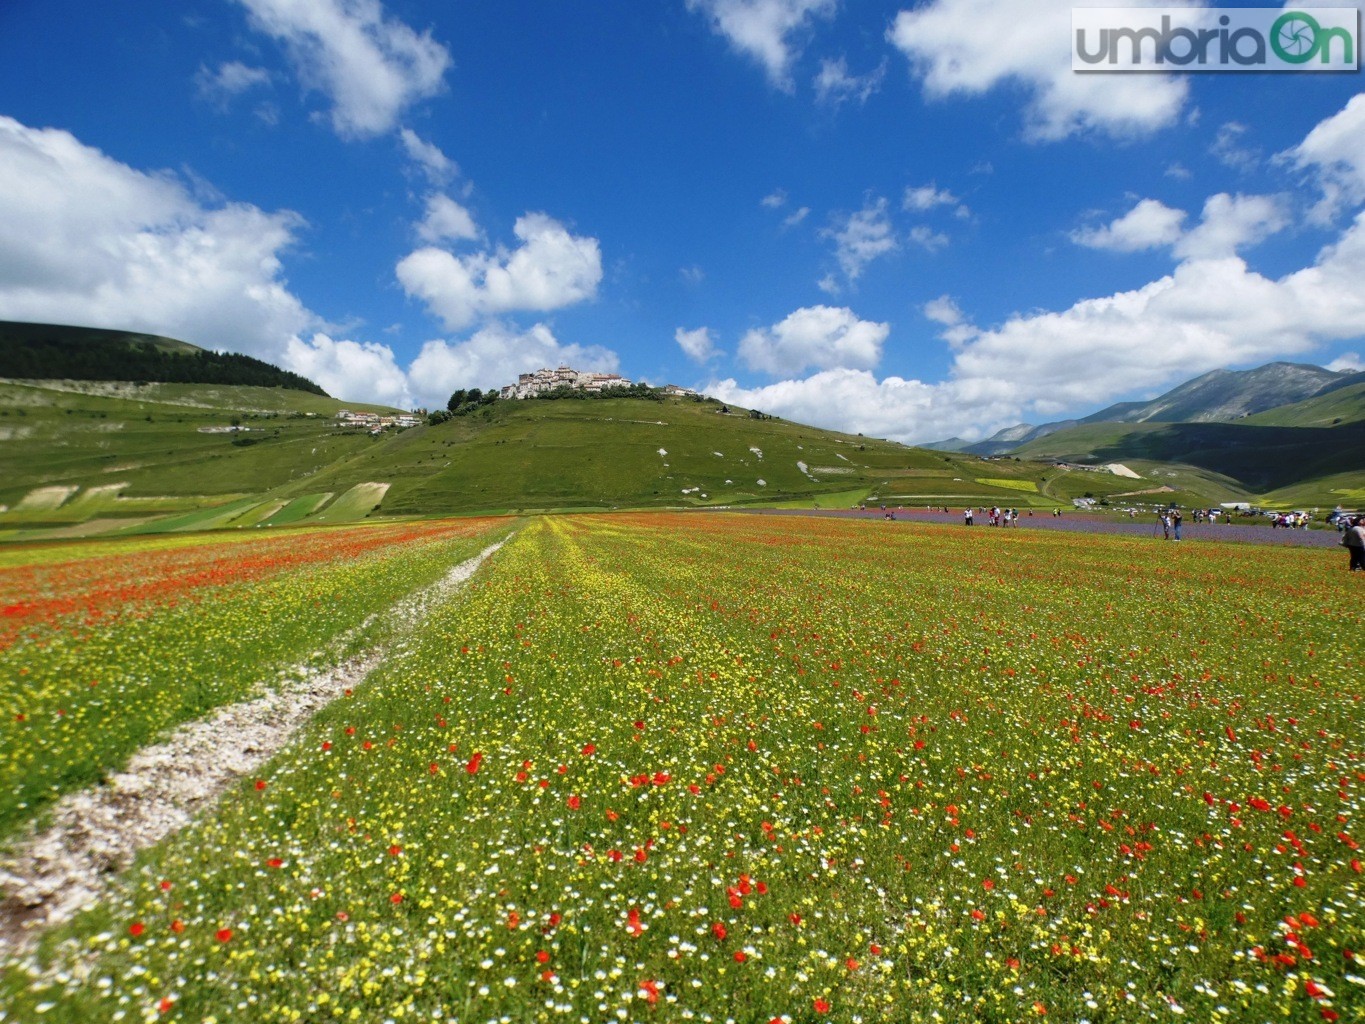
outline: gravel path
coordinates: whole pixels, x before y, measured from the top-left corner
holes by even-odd
[[[300,665],[282,672],[275,688],[255,699],[221,708],[213,716],[184,725],[164,742],[138,751],[123,769],[101,784],[64,797],[55,805],[47,827],[20,840],[0,861],[0,887],[6,895],[0,906],[0,958],[31,950],[43,928],[71,917],[98,899],[114,876],[129,865],[137,853],[181,829],[214,804],[222,793],[269,760],[318,710],[361,683],[380,662],[400,648],[430,611],[460,588],[484,560],[501,546],[501,541],[459,565],[439,581],[404,598],[385,612],[400,634],[392,645],[377,647],[323,670]]]

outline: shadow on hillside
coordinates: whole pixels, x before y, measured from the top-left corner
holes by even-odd
[[[1091,455],[1100,462],[1121,462],[1129,458],[1184,463],[1228,476],[1254,492],[1266,492],[1303,483],[1332,474],[1355,471],[1365,472],[1365,422],[1332,428],[1270,427],[1222,423],[1179,423],[1156,430],[1126,435],[1113,445],[1096,448]]]

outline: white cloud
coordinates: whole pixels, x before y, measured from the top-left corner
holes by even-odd
[[[547,326],[538,323],[523,333],[504,323],[495,322],[485,326],[468,339],[453,343],[442,340],[427,341],[409,369],[410,388],[421,404],[428,406],[443,406],[454,389],[471,387],[490,388],[514,382],[518,374],[546,366],[552,367],[566,363],[580,370],[614,372],[620,367],[617,354],[604,347],[560,343]]]
[[[1365,361],[1358,353],[1348,352],[1343,354],[1336,359],[1326,365],[1326,368],[1335,372],[1359,372],[1365,369]]]
[[[1078,74],[1071,71],[1070,44],[1072,0],[933,0],[897,14],[887,38],[907,57],[930,98],[979,94],[1013,81],[1028,90],[1027,133],[1036,140],[1056,140],[1087,129],[1121,137],[1141,136],[1176,122],[1188,95],[1188,78],[1155,74]],[[1140,6],[1170,6],[1163,2],[1142,0]]]
[[[295,336],[287,341],[279,361],[281,365],[314,381],[330,394],[340,398],[407,408],[414,405],[408,378],[396,363],[392,349],[382,344],[334,339],[324,333],[316,333],[307,342]]]
[[[1024,419],[1036,421],[1094,407],[1125,395],[1162,388],[1208,370],[1306,354],[1320,345],[1365,337],[1365,217],[1363,212],[1332,246],[1324,247],[1313,264],[1275,280],[1261,275],[1236,256],[1186,258],[1170,274],[1134,290],[1081,301],[1062,311],[1018,314],[994,329],[980,330],[965,322],[955,304],[941,298],[926,305],[924,313],[943,325],[955,351],[950,378],[938,384],[889,377],[881,380],[850,361],[804,379],[794,378],[757,388],[742,388],[732,380],[713,382],[706,390],[720,399],[823,426],[913,442],[955,435],[978,438]],[[760,368],[774,370],[785,362],[775,355]],[[786,373],[796,374],[800,359],[789,358]]]
[[[1324,197],[1313,210],[1314,219],[1320,222],[1329,222],[1345,207],[1365,203],[1365,92],[1351,98],[1341,111],[1318,124],[1299,145],[1279,155],[1278,160],[1291,162],[1297,169],[1314,172]]]
[[[150,174],[131,168],[57,129],[31,129],[0,115],[0,318],[136,330],[172,336],[212,349],[229,348],[268,358],[276,356],[288,338],[320,322],[287,288],[280,259],[304,224],[292,211],[270,213],[244,203],[207,204],[179,178],[168,173]]]
[[[1168,207],[1156,199],[1142,199],[1127,213],[1105,226],[1074,231],[1070,236],[1073,242],[1086,247],[1121,252],[1133,252],[1173,245],[1181,238],[1183,221],[1187,215],[1184,211]]]
[[[841,57],[836,60],[826,59],[821,62],[821,68],[814,80],[817,101],[836,107],[849,100],[855,100],[860,104],[865,103],[870,96],[879,90],[884,79],[887,66],[885,61],[872,71],[862,76],[849,75],[846,58]]]
[[[1220,193],[1206,200],[1200,225],[1188,232],[1175,246],[1175,256],[1196,259],[1214,259],[1235,254],[1240,249],[1254,245],[1287,226],[1289,222],[1284,201],[1278,196],[1253,195],[1249,196]]]
[[[480,318],[521,310],[548,311],[594,297],[602,276],[600,247],[596,238],[571,235],[561,223],[542,213],[527,213],[517,220],[513,231],[522,244],[516,249],[456,256],[440,248],[426,247],[413,252],[398,263],[395,273],[407,294],[420,300],[453,331],[464,327]]]
[[[770,209],[777,209],[783,206],[787,200],[787,193],[783,189],[778,189],[773,192],[765,196],[760,202],[763,207]]]
[[[1260,151],[1242,145],[1241,140],[1247,131],[1246,125],[1236,122],[1227,122],[1220,127],[1208,151],[1226,166],[1239,171],[1246,172],[1253,170],[1260,162]]]
[[[738,349],[739,356],[750,368],[773,374],[798,373],[809,367],[824,369],[839,367],[870,369],[879,362],[883,344],[890,331],[889,324],[862,320],[846,307],[837,308],[823,305],[798,309],[771,327],[749,330],[741,340]]]
[[[914,226],[907,235],[911,241],[931,253],[936,252],[945,247],[950,243],[947,235],[940,232],[936,232],[924,225]]]
[[[815,19],[832,16],[837,6],[837,0],[687,0],[688,10],[706,15],[714,32],[725,37],[733,48],[757,60],[764,68],[773,85],[785,91],[793,89],[790,67],[801,46],[791,37],[809,30]]]
[[[387,16],[379,0],[238,0],[248,10],[253,26],[283,44],[305,86],[324,94],[331,102],[330,120],[335,131],[343,137],[367,137],[393,130],[402,111],[417,101],[439,94],[451,60],[448,51],[426,32],[419,33],[407,25]]]
[[[481,233],[468,210],[444,194],[438,193],[428,196],[424,218],[417,226],[418,235],[422,240],[433,244],[445,241],[477,240],[481,237]]]
[[[698,265],[689,265],[679,269],[679,277],[686,284],[690,286],[696,286],[700,284],[705,280],[706,274],[702,267]]]
[[[924,315],[929,319],[945,326],[951,327],[963,323],[964,315],[954,299],[946,294],[926,302],[923,308]]]
[[[960,200],[947,189],[940,190],[932,183],[927,185],[914,187],[907,187],[902,202],[902,208],[908,211],[925,212],[944,205],[960,206]]]
[[[704,363],[719,354],[716,345],[709,328],[705,327],[698,328],[690,331],[680,327],[675,330],[675,340],[690,360],[699,363]]]
[[[837,259],[846,279],[851,282],[858,278],[868,263],[880,256],[896,250],[899,246],[887,215],[887,200],[879,197],[869,200],[862,210],[849,215],[843,222],[822,231],[820,236],[835,240]]]
[[[789,228],[794,227],[802,222],[810,214],[810,207],[803,206],[794,211],[783,220],[782,224],[784,228]]]
[[[195,76],[195,83],[201,97],[211,102],[225,105],[232,98],[255,87],[269,85],[271,78],[270,74],[265,68],[249,66],[238,61],[221,63],[215,71],[202,64]]]
[[[446,184],[458,175],[459,167],[443,153],[441,149],[434,144],[422,139],[410,129],[404,127],[400,132],[400,140],[408,157],[419,166],[432,183],[438,186]]]

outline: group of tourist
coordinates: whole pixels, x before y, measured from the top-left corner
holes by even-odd
[[[1292,528],[1308,529],[1310,517],[1306,512],[1277,513],[1271,520],[1271,528]]]
[[[1002,509],[993,505],[989,510],[982,510],[987,514],[990,525],[1003,527],[1013,525],[1017,527],[1019,515],[1019,510],[1015,508]],[[974,515],[976,510],[968,506],[963,513],[965,526],[974,526]]]

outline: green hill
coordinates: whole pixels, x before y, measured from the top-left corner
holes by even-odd
[[[378,433],[338,424],[339,401],[283,388],[63,381],[0,381],[0,440],[0,472],[0,537],[19,538],[154,530],[243,529],[303,523],[351,521],[374,514],[407,515],[594,507],[708,507],[754,503],[846,507],[862,500],[909,505],[984,503],[1048,506],[1068,499],[1038,490],[1041,465],[932,452],[767,418],[693,398],[496,402],[440,423]],[[396,411],[345,403],[352,411]]]
[[[103,381],[133,381],[281,387],[326,396],[320,387],[302,376],[278,368],[269,363],[238,353],[216,353],[166,337],[105,329],[0,321],[0,377],[16,379],[61,379]]]
[[[1275,424],[1276,413],[1261,413],[1270,423],[1252,416],[1234,423],[1099,423],[1070,427],[1022,445],[1016,452],[1021,457],[1097,464],[1124,463],[1183,465],[1223,478],[1249,496],[1273,493],[1300,504],[1327,505],[1339,500],[1338,488],[1325,479],[1340,473],[1365,474],[1365,420],[1342,405],[1337,426]],[[1278,413],[1283,419],[1313,422],[1321,413],[1312,410]],[[1365,400],[1357,394],[1356,405]],[[1336,393],[1350,398],[1346,390]]]
[[[396,415],[397,410],[337,401],[313,392],[275,385],[83,380],[64,372],[59,379],[0,379],[0,540],[353,522],[368,517],[597,508],[654,508],[771,505],[800,507],[1005,505],[1048,508],[1086,496],[1116,504],[1175,501],[1186,506],[1261,499],[1287,505],[1357,503],[1365,456],[1365,382],[1343,377],[1312,398],[1226,423],[1092,423],[1075,425],[1030,441],[1012,458],[923,449],[810,427],[723,406],[715,400],[642,393],[591,400],[494,401],[405,429],[347,423],[341,409]],[[194,349],[171,340],[125,335],[104,347],[179,360],[198,358]]]

